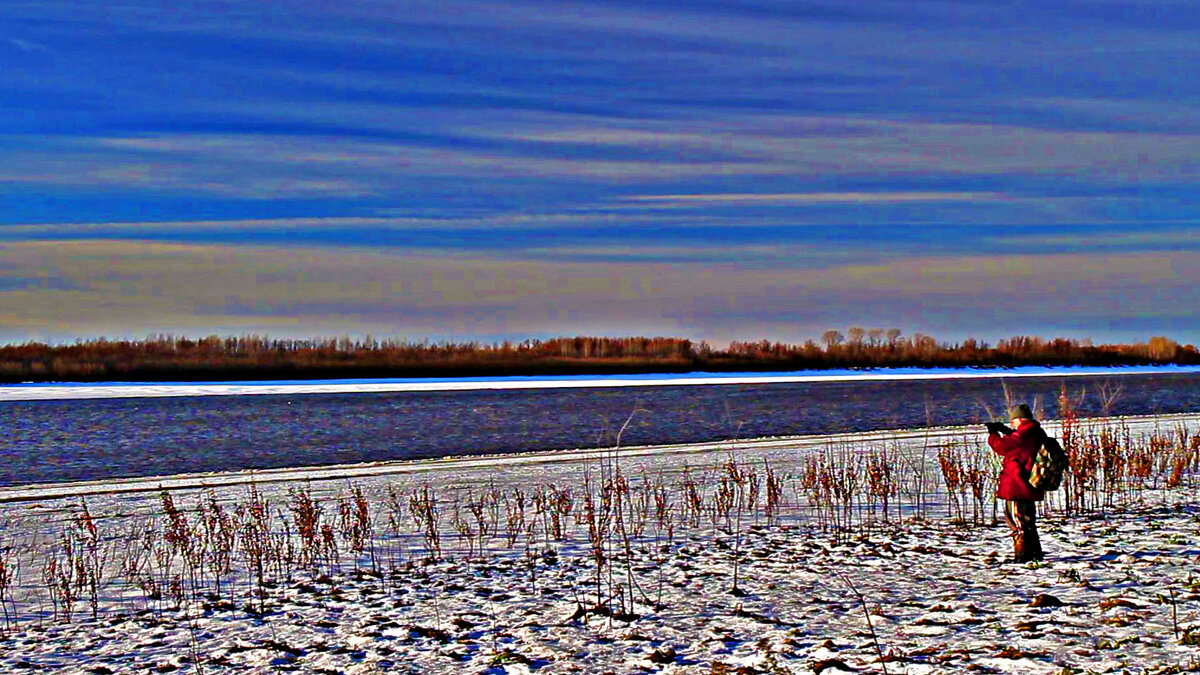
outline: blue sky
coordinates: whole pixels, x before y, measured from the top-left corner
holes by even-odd
[[[827,328],[893,326],[950,340],[1035,335],[1134,341],[1163,333],[1182,342],[1200,342],[1200,202],[1200,79],[1194,78],[1200,10],[1196,2],[806,1],[756,0],[434,2],[275,0],[270,2],[3,0],[0,20],[0,340],[254,332],[283,336],[366,334],[414,339],[502,339],[571,334],[664,334],[711,340],[816,338]]]

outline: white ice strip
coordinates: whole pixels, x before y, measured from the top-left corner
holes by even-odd
[[[922,439],[932,446],[946,440],[981,434],[981,426],[974,425],[923,429],[893,430],[805,436],[731,440],[698,443],[530,452],[498,455],[479,455],[289,468],[184,474],[7,487],[0,487],[0,503],[78,498],[82,496],[130,494],[168,489],[188,489],[302,481],[338,481],[355,479],[426,474],[431,481],[447,476],[460,477],[470,473],[495,471],[505,467],[535,467],[539,465],[583,463],[616,454],[625,459],[735,451],[742,453],[770,451],[795,451],[798,456],[814,449],[851,444],[859,447],[892,441],[910,441]],[[1108,420],[1127,424],[1133,432],[1173,428],[1176,423],[1197,421],[1197,413],[1166,415],[1115,417]],[[1059,433],[1059,423],[1047,420],[1044,425],[1050,434]]]
[[[652,386],[695,386],[706,385],[885,381],[1064,376],[1115,376],[1122,375],[1200,373],[1200,366],[1156,366],[1101,368],[1079,367],[961,368],[910,368],[859,370],[834,370],[766,373],[706,373],[585,376],[467,378],[420,378],[204,383],[68,383],[0,385],[0,402],[11,401],[113,398],[376,393],[491,390],[643,387]]]

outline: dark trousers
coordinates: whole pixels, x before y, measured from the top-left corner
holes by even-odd
[[[1013,541],[1014,557],[1017,562],[1026,562],[1043,559],[1043,554],[1036,526],[1036,502],[1029,500],[1006,501],[1005,511],[1006,520],[1010,528]]]

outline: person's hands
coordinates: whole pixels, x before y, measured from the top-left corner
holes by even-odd
[[[990,434],[1000,434],[1004,432],[1007,427],[1003,423],[999,422],[988,422],[984,424]]]

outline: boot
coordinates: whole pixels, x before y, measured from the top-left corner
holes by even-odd
[[[1044,558],[1037,535],[1032,535],[1020,535],[1014,539],[1014,561],[1018,563],[1026,563],[1036,561],[1040,561]]]
[[[1013,562],[1020,563],[1028,562],[1025,537],[1020,534],[1018,534],[1013,537]]]
[[[1031,561],[1040,561],[1044,559],[1044,554],[1040,544],[1040,538],[1036,530],[1034,530],[1023,537],[1025,541],[1025,553],[1027,558],[1026,562]]]

